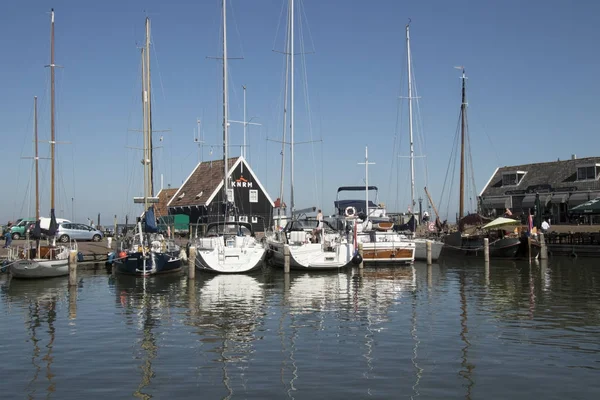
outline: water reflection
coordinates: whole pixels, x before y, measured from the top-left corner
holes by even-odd
[[[121,308],[129,326],[136,327],[136,331],[141,333],[141,337],[137,339],[134,351],[134,358],[141,361],[139,368],[141,372],[139,382],[133,393],[134,398],[149,399],[153,397],[150,390],[150,386],[155,375],[154,364],[159,348],[156,331],[160,329],[162,324],[171,325],[173,321],[170,312],[172,304],[180,293],[184,280],[180,274],[170,274],[168,275],[157,275],[143,278],[125,275],[116,275],[109,280],[109,286],[114,290],[117,305]]]
[[[49,398],[56,390],[55,374],[51,368],[55,357],[53,353],[55,340],[57,335],[55,324],[57,317],[57,303],[66,298],[68,282],[66,278],[55,278],[43,280],[25,280],[9,279],[2,289],[6,303],[9,307],[13,306],[23,309],[26,318],[25,323],[28,340],[32,345],[31,354],[31,364],[33,368],[33,373],[26,387],[28,399],[39,397],[40,388],[45,386],[43,390],[45,397]],[[39,381],[41,373],[45,381]]]
[[[223,397],[229,399],[238,389],[243,392],[247,390],[245,372],[255,352],[255,342],[260,339],[256,333],[262,329],[265,311],[265,293],[262,274],[248,275],[217,275],[201,274],[194,291],[194,302],[189,302],[190,312],[188,324],[196,328],[195,332],[200,338],[200,342],[206,352],[215,354],[215,358],[205,363],[201,361],[200,373],[210,375],[212,368],[211,362],[218,363],[221,367],[221,380],[226,393]]]
[[[465,399],[471,399],[471,393],[474,383],[472,376],[473,370],[475,369],[475,365],[469,362],[469,350],[471,346],[469,338],[468,319],[467,298],[465,285],[466,286],[465,272],[461,272],[459,280],[460,284],[459,294],[460,298],[460,323],[461,327],[460,336],[464,344],[461,350],[462,351],[461,360],[462,360],[461,365],[462,368],[458,374],[466,380],[467,391],[465,395]]]

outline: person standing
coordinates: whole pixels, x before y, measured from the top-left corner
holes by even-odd
[[[316,238],[318,243],[320,243],[322,239],[323,233],[323,215],[321,209],[319,209],[317,215],[316,220],[317,218]]]
[[[546,234],[550,227],[548,220],[544,220],[541,225],[542,232]]]
[[[11,232],[12,222],[10,221],[8,221],[7,225],[4,232],[5,244],[6,245],[2,247],[4,248],[9,248],[12,242],[12,236]]]

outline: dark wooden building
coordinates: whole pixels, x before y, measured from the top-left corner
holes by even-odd
[[[199,224],[204,224],[225,219],[252,223],[256,232],[262,232],[272,225],[273,202],[244,157],[229,158],[229,198],[233,200],[234,208],[228,208],[228,214],[224,217],[223,188],[223,177],[224,173],[223,160],[207,161],[199,163],[183,184],[172,197],[168,203],[168,214],[185,214],[190,216],[190,225]]]
[[[551,220],[551,224],[570,223],[568,209],[600,196],[600,157],[577,158],[573,156],[569,160],[501,167],[496,170],[480,194],[479,199],[480,212],[485,215],[496,216],[502,216],[507,207],[515,215],[528,214],[529,210],[533,213],[536,197],[539,194],[543,214]]]

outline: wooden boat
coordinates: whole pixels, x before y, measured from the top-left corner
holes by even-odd
[[[51,60],[50,64],[51,78],[51,138],[50,142],[51,150],[51,189],[50,222],[48,228],[44,233],[52,239],[52,245],[44,246],[39,245],[42,232],[40,225],[39,170],[38,138],[37,125],[37,97],[34,98],[34,131],[35,153],[34,161],[35,165],[36,205],[36,223],[33,232],[36,246],[19,252],[10,261],[10,273],[15,278],[48,278],[69,275],[68,267],[69,249],[65,246],[55,246],[55,234],[58,226],[55,215],[55,178],[54,174],[55,152],[54,148],[56,143],[55,137],[54,110],[55,105],[54,80],[54,13],[52,9],[51,14]]]
[[[484,238],[489,240],[489,258],[536,258],[541,247],[537,241],[528,234],[521,233],[505,236],[503,233],[495,238],[489,229],[484,231],[478,230],[479,227],[490,228],[500,228],[504,225],[495,223],[476,213],[464,216],[464,204],[465,146],[467,126],[467,115],[466,83],[465,69],[461,66],[462,73],[462,96],[460,116],[461,122],[461,151],[459,207],[458,220],[458,231],[449,234],[444,237],[443,253],[448,255],[479,256],[484,257]],[[509,225],[519,223],[515,220],[514,223],[509,222],[505,224]],[[470,230],[467,225],[473,226]]]

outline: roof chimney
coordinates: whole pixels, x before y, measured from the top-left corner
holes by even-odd
[[[576,160],[577,158],[576,154],[572,154],[571,157],[572,160]]]

